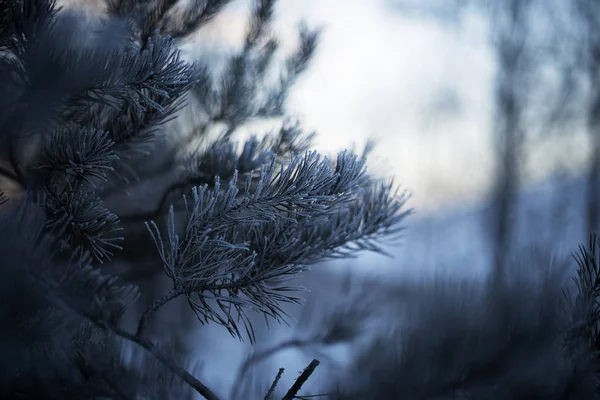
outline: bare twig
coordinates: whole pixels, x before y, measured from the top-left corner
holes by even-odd
[[[238,394],[240,386],[243,380],[251,366],[275,354],[280,351],[290,348],[296,347],[299,348],[308,346],[314,342],[311,340],[304,340],[296,338],[284,341],[277,345],[261,352],[250,355],[252,356],[247,357],[243,364],[239,368],[235,381],[237,384],[232,389],[232,393],[231,398],[233,399],[238,398]]]
[[[310,364],[306,367],[286,394],[281,400],[291,400],[295,399],[297,394],[300,390],[302,386],[308,379],[313,372],[320,363],[317,359],[313,359]]]
[[[276,377],[275,378],[264,399],[267,400],[271,400],[273,396],[276,387],[285,369],[280,367]]]

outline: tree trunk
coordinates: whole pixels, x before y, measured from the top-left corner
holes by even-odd
[[[494,280],[502,281],[506,267],[507,258],[510,253],[513,221],[519,178],[519,153],[521,141],[518,125],[520,111],[517,106],[515,93],[511,93],[509,97],[504,98],[501,106],[505,127],[504,131],[500,136],[499,166],[497,173],[497,179],[493,202],[493,208],[491,232],[493,243],[493,259],[492,272]]]
[[[590,112],[588,127],[591,138],[591,151],[589,168],[588,173],[587,196],[586,233],[589,235],[597,231],[600,217],[600,126],[600,92],[595,97]],[[599,86],[593,86],[594,90],[600,90]]]

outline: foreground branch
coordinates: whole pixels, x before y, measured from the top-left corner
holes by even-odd
[[[183,368],[172,364],[166,357],[159,352],[155,345],[151,341],[143,339],[138,336],[114,326],[111,330],[117,335],[129,341],[136,343],[150,353],[156,359],[200,394],[207,400],[219,400],[218,396],[200,381]]]
[[[297,348],[301,348],[312,343],[311,341],[298,339],[292,339],[281,342],[277,345],[259,353],[256,353],[246,358],[243,364],[239,367],[237,375],[234,381],[238,384],[232,388],[231,398],[237,398],[240,390],[241,384],[249,370],[251,366],[283,350],[295,347]]]
[[[313,359],[311,362],[304,370],[286,394],[281,400],[293,400],[298,396],[296,396],[302,386],[308,379],[312,374],[316,368],[320,363],[317,359]]]
[[[73,311],[91,323],[101,328],[109,331],[122,338],[138,345],[147,351],[157,360],[173,373],[184,381],[198,393],[208,400],[220,400],[218,396],[199,380],[183,368],[175,365],[165,356],[160,351],[153,342],[142,338],[135,334],[131,333],[113,325],[108,325],[98,320],[85,311],[80,309],[57,297],[52,301],[59,307]],[[56,287],[42,277],[36,274],[32,274],[33,278],[56,293]]]
[[[279,370],[273,382],[266,395],[265,396],[265,400],[271,400],[272,398],[277,385],[284,371],[284,368],[279,368]]]

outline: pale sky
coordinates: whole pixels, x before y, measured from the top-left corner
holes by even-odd
[[[288,104],[288,111],[301,119],[307,129],[318,131],[317,150],[331,153],[373,137],[380,141],[370,168],[393,175],[398,183],[413,193],[412,206],[425,210],[476,200],[488,191],[494,163],[492,134],[495,63],[493,50],[489,45],[486,19],[475,11],[464,14],[460,24],[442,24],[438,21],[393,11],[387,0],[279,0],[277,9],[276,30],[284,48],[293,46],[297,21],[306,20],[310,26],[324,27],[321,44],[310,68],[293,89]],[[196,43],[184,47],[184,52],[224,54],[241,45],[247,18],[248,0],[236,1],[207,28],[199,33]],[[530,158],[537,163],[545,161],[548,151],[540,150]],[[574,146],[585,147],[585,142],[577,141]]]
[[[282,19],[302,16],[312,23],[324,26],[323,39],[312,69],[296,88],[289,105],[291,110],[298,110],[308,125],[316,128],[321,137],[319,144],[324,149],[333,150],[353,140],[361,141],[369,134],[381,139],[377,155],[384,159],[399,183],[413,191],[415,206],[440,205],[441,200],[453,200],[482,193],[491,167],[489,127],[492,106],[490,93],[494,71],[493,59],[487,48],[485,22],[475,16],[467,16],[463,29],[459,30],[431,21],[410,19],[383,7],[383,1],[337,0],[282,0],[280,6]],[[448,107],[457,113],[448,112]]]

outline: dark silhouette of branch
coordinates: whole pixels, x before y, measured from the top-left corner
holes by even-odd
[[[277,385],[281,377],[284,372],[284,368],[279,368],[278,372],[268,391],[265,396],[264,400],[272,400],[273,395]]]
[[[152,342],[117,327],[110,328],[116,334],[121,337],[139,345],[147,351],[154,357],[171,371],[182,379],[207,400],[219,400],[218,396],[211,391],[208,387],[183,368],[172,364],[157,348]]]
[[[9,179],[14,182],[18,183],[19,178],[18,177],[14,172],[10,170],[3,167],[0,167],[0,175],[5,177]]]
[[[241,366],[239,368],[234,382],[238,383],[232,389],[231,398],[233,399],[238,398],[241,385],[246,375],[252,366],[268,358],[281,351],[291,348],[301,348],[314,344],[314,339],[302,339],[294,338],[282,342],[275,346],[261,352],[255,353],[245,359]]]
[[[295,399],[302,386],[308,379],[312,374],[316,368],[320,363],[317,359],[313,359],[307,367],[303,371],[289,390],[281,400],[291,400]]]

